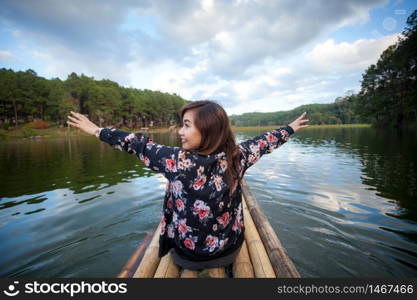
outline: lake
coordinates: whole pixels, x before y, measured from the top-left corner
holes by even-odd
[[[348,128],[309,128],[297,132],[281,147],[266,155],[246,172],[245,179],[302,277],[417,277],[417,132],[352,127]],[[82,137],[5,141],[0,142],[1,181],[0,188],[0,277],[115,277],[147,233],[160,222],[166,178],[146,168],[136,156],[115,149],[93,137]],[[149,134],[158,143],[173,146],[181,146],[176,134]],[[254,137],[265,131],[236,131],[237,142]]]

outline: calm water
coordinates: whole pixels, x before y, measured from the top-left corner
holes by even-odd
[[[340,129],[310,129],[297,132],[284,146],[265,156],[247,171],[245,178],[295,264],[303,277],[416,277],[417,271],[417,135],[415,131],[407,132],[387,131],[365,128],[344,128]],[[166,181],[164,177],[145,168],[143,163],[133,155],[114,149],[93,137],[78,137],[33,141],[27,140],[0,142],[0,277],[115,277],[149,230],[153,229],[160,220],[163,195]],[[150,136],[158,143],[180,146],[176,135],[156,134]],[[263,133],[258,131],[237,132],[237,140],[241,141]]]

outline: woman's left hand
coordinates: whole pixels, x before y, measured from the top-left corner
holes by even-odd
[[[85,116],[79,113],[78,113],[71,111],[72,116],[68,116],[68,119],[72,120],[66,122],[70,125],[78,128],[84,132],[91,135],[94,135],[96,131],[99,127],[92,122]]]
[[[292,129],[293,127],[294,132],[295,132],[301,129],[310,126],[308,125],[302,125],[300,124],[310,121],[307,119],[303,120],[303,119],[306,114],[306,112],[305,112],[301,115],[291,123],[287,125],[289,125]]]

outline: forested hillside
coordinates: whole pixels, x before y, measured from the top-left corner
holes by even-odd
[[[267,113],[246,113],[238,116],[234,115],[231,116],[231,121],[234,126],[263,126],[283,124],[288,124],[305,111],[307,112],[307,117],[310,121],[309,124],[345,124],[370,123],[371,119],[364,116],[360,116],[357,112],[355,105],[357,105],[357,95],[349,95],[349,96],[337,98],[335,103],[327,104],[311,104],[301,106],[289,111],[283,111]]]
[[[54,126],[65,125],[70,110],[77,111],[87,115],[94,122],[102,126],[110,125],[137,128],[147,126],[169,126],[180,122],[178,115],[179,109],[188,101],[175,94],[162,93],[158,91],[144,90],[122,87],[118,83],[108,80],[98,80],[81,74],[71,73],[64,82],[58,78],[48,80],[38,76],[35,71],[29,69],[25,72],[2,68],[0,72],[0,124],[5,129],[12,125],[18,125],[36,120],[43,120]],[[335,99],[334,103],[303,105],[292,110],[266,113],[248,113],[231,116],[232,126],[261,126],[287,124],[306,111],[311,124],[335,124],[370,123],[376,126],[404,127],[417,124],[417,9],[407,18],[407,25],[398,41],[383,52],[376,63],[367,68],[362,75],[361,88],[357,95],[351,92]]]
[[[10,124],[17,125],[35,120],[43,120],[48,122],[52,125],[66,125],[67,116],[71,110],[88,115],[91,120],[102,126],[113,125],[137,128],[150,125],[157,126],[168,126],[179,122],[178,111],[186,101],[179,96],[155,91],[121,87],[115,82],[108,80],[95,80],[84,75],[70,74],[64,82],[58,78],[48,80],[39,76],[32,70],[15,72],[11,70],[2,68],[0,72],[0,119],[4,128]]]

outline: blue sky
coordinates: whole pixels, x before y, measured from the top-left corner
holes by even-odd
[[[386,1],[372,9],[369,10],[369,19],[363,23],[359,22],[339,29],[329,36],[339,42],[352,42],[358,39],[369,38],[377,38],[394,33],[397,33],[402,31],[406,25],[407,18],[417,7],[417,3],[414,1]]]
[[[108,78],[124,86],[176,93],[189,100],[211,99],[220,102],[230,115],[256,111],[262,112],[288,110],[304,104],[334,102],[336,97],[345,95],[349,90],[359,91],[361,75],[369,65],[376,62],[382,51],[395,42],[406,24],[407,17],[417,8],[416,1],[378,0],[318,0],[312,1],[288,0],[272,1],[250,0],[221,1],[211,0],[165,1],[161,0],[123,1],[76,0],[14,1],[3,0],[0,10],[0,66],[17,70],[33,69],[41,76],[48,78],[58,77],[64,80],[71,72],[82,73],[97,79]]]

